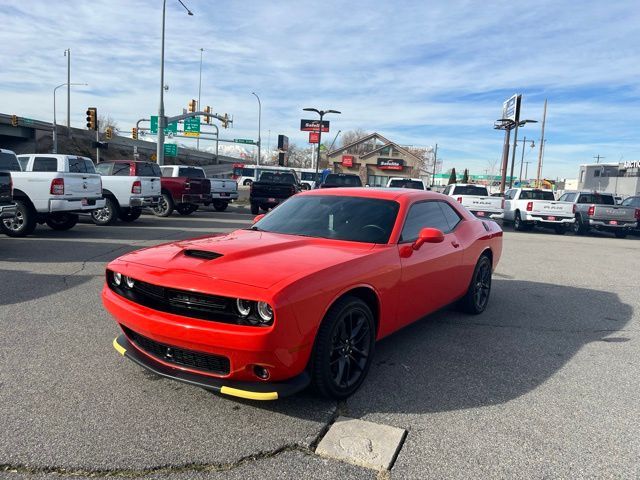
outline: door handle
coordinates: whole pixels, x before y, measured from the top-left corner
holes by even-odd
[[[455,241],[451,241],[451,245],[455,248],[457,248],[461,245],[459,243],[454,240]]]

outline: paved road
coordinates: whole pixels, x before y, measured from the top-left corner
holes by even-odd
[[[98,301],[105,263],[123,253],[147,245],[243,227],[252,217],[246,208],[232,207],[227,213],[197,212],[191,216],[162,219],[144,215],[136,224],[99,227],[84,222],[69,232],[54,232],[44,227],[28,239],[0,239],[0,477],[20,479],[118,475],[151,478],[362,478],[595,477],[639,478],[640,442],[637,432],[640,423],[638,301],[640,240],[506,232],[504,257],[496,274],[491,305],[485,315],[471,318],[448,308],[379,343],[370,378],[355,396],[342,404],[316,399],[310,392],[274,403],[253,403],[231,399],[150,375],[115,353],[110,345],[117,329]],[[382,473],[315,456],[314,448],[333,419],[340,414],[408,429],[406,440],[391,473]]]

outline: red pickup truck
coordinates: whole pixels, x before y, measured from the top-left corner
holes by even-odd
[[[206,178],[206,174],[202,168],[190,166],[178,165],[160,167],[162,173],[161,182],[161,189],[162,197],[157,206],[152,210],[156,216],[167,217],[171,215],[175,209],[182,215],[189,215],[198,209],[199,205],[207,204],[212,202],[210,180]]]

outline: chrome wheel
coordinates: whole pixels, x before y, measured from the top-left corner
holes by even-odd
[[[16,212],[14,217],[6,219],[3,219],[3,223],[6,228],[7,229],[13,232],[19,232],[23,227],[25,223],[25,219],[22,211],[19,208]]]

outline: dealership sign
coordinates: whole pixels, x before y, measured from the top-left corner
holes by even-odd
[[[352,167],[353,165],[354,160],[354,156],[352,155],[343,155],[342,158],[342,166],[347,167]]]
[[[315,131],[316,132],[311,131],[313,132],[309,132],[309,143],[311,144],[315,144],[319,143],[319,139],[320,135],[319,132]]]
[[[400,159],[384,158],[378,158],[377,163],[378,168],[382,170],[403,170],[404,166],[404,160]]]
[[[640,161],[625,161],[624,163],[620,163],[620,168],[628,169],[631,168],[640,168]]]
[[[319,121],[317,120],[311,120],[301,119],[300,131],[316,132],[318,131]],[[329,132],[330,121],[322,121],[322,132]]]
[[[515,122],[519,120],[520,109],[521,99],[521,95],[515,94],[506,101],[503,104],[502,116],[501,119],[506,119],[511,120]]]

